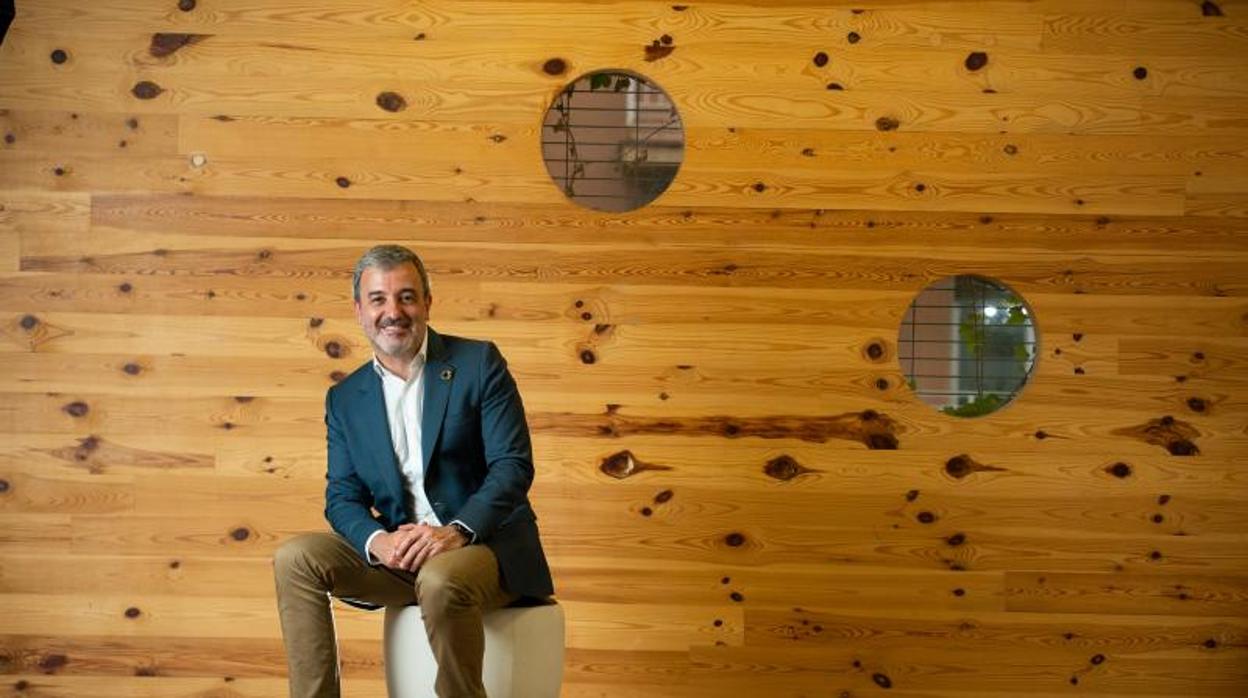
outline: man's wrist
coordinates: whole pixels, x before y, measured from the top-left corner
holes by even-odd
[[[466,546],[474,542],[476,537],[474,532],[462,522],[457,520],[451,522],[448,525],[459,533],[463,537],[463,541]]]

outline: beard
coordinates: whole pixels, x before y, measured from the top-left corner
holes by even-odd
[[[385,319],[379,322],[370,336],[374,349],[383,354],[393,357],[405,358],[418,350],[418,325],[410,318],[399,318],[397,319]]]

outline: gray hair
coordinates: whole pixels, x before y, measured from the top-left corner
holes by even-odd
[[[353,296],[355,301],[360,301],[360,281],[363,271],[368,268],[379,268],[383,270],[389,270],[408,263],[413,264],[418,271],[421,281],[423,293],[426,298],[430,297],[430,281],[423,263],[417,254],[409,249],[399,245],[387,244],[372,247],[361,256],[355,267],[353,277]]]

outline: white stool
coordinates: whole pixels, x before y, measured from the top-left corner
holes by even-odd
[[[565,639],[564,614],[558,603],[539,606],[504,608],[488,612],[484,617],[485,643],[483,682],[489,698],[558,698],[561,689]],[[384,627],[385,666],[388,691],[390,698],[435,698],[434,685],[437,667],[418,606],[392,606],[386,608]]]

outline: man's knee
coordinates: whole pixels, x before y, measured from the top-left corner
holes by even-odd
[[[273,556],[274,573],[279,583],[296,578],[306,578],[310,576],[317,576],[335,543],[332,538],[332,534],[318,533],[299,534],[278,547]]]
[[[461,571],[452,566],[426,564],[420,569],[416,579],[416,587],[417,601],[426,616],[450,613],[470,607],[475,603],[471,580],[465,577]]]

